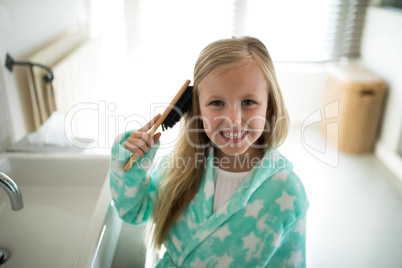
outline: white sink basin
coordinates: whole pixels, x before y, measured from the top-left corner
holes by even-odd
[[[94,267],[99,266],[105,256],[100,256],[100,252],[107,252],[111,245],[103,241],[105,237],[118,238],[119,229],[112,223],[117,217],[114,209],[110,209],[111,198],[109,188],[109,157],[97,155],[71,154],[0,154],[0,171],[8,175],[18,186],[22,194],[24,202],[24,208],[19,211],[12,211],[7,194],[0,187],[0,248],[8,249],[11,253],[10,259],[0,267]],[[105,234],[105,230],[115,230],[115,235]],[[114,250],[112,245],[112,253],[113,257]]]

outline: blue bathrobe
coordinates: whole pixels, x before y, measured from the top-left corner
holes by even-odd
[[[292,169],[292,164],[275,149],[265,153],[260,163],[251,171],[228,201],[215,212],[213,212],[214,190],[214,176],[213,149],[209,154],[205,162],[206,168],[196,195],[185,210],[172,227],[164,243],[166,251],[163,257],[156,266],[159,267],[306,267],[305,238],[306,213],[309,203],[302,183]],[[113,200],[120,217],[125,221],[132,224],[142,224],[147,222],[151,215],[156,199],[156,194],[161,171],[165,162],[161,161],[160,165],[152,173],[146,171],[151,165],[159,144],[155,144],[143,157],[138,159],[130,171],[124,173],[123,168],[132,153],[121,146],[132,132],[127,132],[117,138],[112,149],[110,184]]]

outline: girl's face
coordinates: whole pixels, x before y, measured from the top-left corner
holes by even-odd
[[[257,151],[256,146],[256,142],[263,132],[266,124],[268,95],[266,82],[263,73],[256,63],[250,62],[223,72],[212,72],[205,77],[199,85],[199,103],[204,130],[211,141],[225,154],[233,156],[242,154],[246,152],[252,153]]]

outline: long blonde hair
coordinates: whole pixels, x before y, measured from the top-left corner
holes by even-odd
[[[198,96],[198,87],[201,81],[210,73],[223,71],[253,61],[259,65],[266,79],[268,94],[268,105],[266,130],[259,139],[259,143],[264,145],[262,150],[267,151],[279,146],[286,138],[289,122],[288,115],[277,80],[272,60],[265,45],[258,39],[249,37],[218,40],[210,44],[201,52],[194,69],[194,80],[192,106],[189,111],[184,117],[184,128],[181,132],[181,136],[173,151],[173,156],[180,157],[188,161],[189,165],[183,170],[179,168],[174,168],[174,158],[170,159],[169,169],[165,170],[164,177],[160,182],[158,193],[158,198],[152,213],[152,221],[154,225],[154,231],[152,239],[153,244],[157,249],[162,245],[171,227],[195,196],[201,181],[205,166],[195,158],[206,157],[208,147],[210,143],[209,139],[203,130],[203,126],[200,117],[200,110]]]

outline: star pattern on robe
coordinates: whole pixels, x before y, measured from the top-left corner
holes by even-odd
[[[224,255],[218,258],[217,259],[218,263],[217,263],[216,267],[229,267],[229,265],[235,260],[231,257],[227,255],[229,254],[225,253]]]
[[[196,226],[193,221],[189,216],[186,220],[186,224],[188,228],[192,230],[196,229]]]
[[[228,213],[227,208],[228,210],[228,204],[230,203],[226,203],[216,211],[217,217],[219,217],[220,216]]]
[[[272,241],[271,246],[278,247],[278,249],[281,245],[284,238],[282,235],[282,234],[275,233],[273,234],[274,238],[273,243]]]
[[[306,227],[306,218],[305,218],[301,220],[300,220],[296,228],[295,227],[295,232],[299,232],[300,235],[303,235],[305,233]]]
[[[209,260],[209,259],[204,260],[206,261],[200,261],[202,260],[198,257],[197,257],[194,262],[191,263],[191,267],[202,268],[206,267]]]
[[[130,187],[125,186],[125,196],[128,198],[136,197],[134,196],[136,195],[138,191],[138,187],[135,186],[130,188]]]
[[[302,251],[300,250],[298,251],[292,251],[291,254],[290,258],[287,260],[285,260],[285,264],[286,263],[289,265],[293,264],[295,266],[293,267],[298,267],[298,266],[302,261],[303,263]]]
[[[122,187],[124,182],[123,179],[119,178],[120,177],[115,177],[115,178],[117,182],[119,187]]]
[[[260,181],[258,181],[253,187],[251,190],[253,192],[258,188],[259,188],[262,182]]]
[[[296,198],[296,197],[289,195],[284,191],[283,192],[281,197],[275,200],[275,202],[279,204],[281,212],[282,212],[287,209],[289,209],[293,210],[293,204]]]
[[[264,200],[255,200],[254,202],[247,206],[246,205],[246,210],[245,217],[252,216],[256,218],[258,218],[258,215],[260,211],[263,207]]]
[[[151,159],[147,158],[142,158],[141,161],[141,166],[144,170],[148,170],[152,165],[153,163]]]
[[[211,196],[213,195],[214,191],[214,182],[210,180],[207,180],[205,185],[204,192],[206,201],[208,201]]]
[[[182,212],[176,221],[176,223],[180,225],[184,225],[188,227],[190,229],[194,230],[196,227],[191,215],[192,214],[184,216],[186,215],[183,213]]]
[[[262,240],[256,236],[255,235],[254,231],[253,231],[247,236],[242,238],[244,244],[243,248],[248,250],[246,258],[246,260],[250,260],[251,257],[254,251],[255,253],[257,245]]]
[[[222,243],[226,237],[232,234],[233,233],[229,231],[229,229],[228,224],[225,224],[224,226],[218,229],[214,232],[212,236],[215,237],[219,238],[221,241]]]
[[[281,180],[285,182],[286,182],[288,174],[289,174],[291,173],[287,170],[285,170],[281,172],[274,175],[272,179],[273,180]]]
[[[113,176],[114,178],[118,183],[119,187],[122,187],[123,183],[123,180],[121,179],[120,178],[124,176],[124,171],[121,167],[121,165],[117,162],[119,161],[112,161],[111,170],[111,171],[117,175],[118,176]]]
[[[198,193],[197,192],[193,199],[190,203],[193,207],[195,204],[195,199],[196,201],[198,197]]]
[[[196,236],[197,237],[201,240],[204,240],[206,236],[207,238],[208,234],[209,236],[211,232],[207,230],[203,230],[205,231],[199,232],[197,233]]]
[[[268,227],[265,221],[266,221],[266,220],[268,216],[268,214],[264,214],[264,216],[263,214],[257,222],[256,225],[259,231],[264,232],[267,227]]]
[[[172,241],[175,246],[177,250],[181,252],[182,250],[182,246],[183,242],[178,239],[174,234],[172,237]]]
[[[116,137],[115,142],[119,143],[123,140],[124,136],[123,134],[120,134]]]
[[[179,217],[178,217],[176,221],[178,222],[185,221],[187,220],[183,213],[181,213]]]
[[[129,210],[130,209],[123,210],[125,209],[120,208],[119,211],[119,216],[121,217],[125,215]]]
[[[143,221],[144,214],[145,213],[141,210],[138,214],[136,218],[136,219],[135,223],[139,224],[140,223]]]
[[[113,199],[117,200],[117,199],[119,196],[116,191],[114,187],[111,187],[111,194],[113,198]]]

